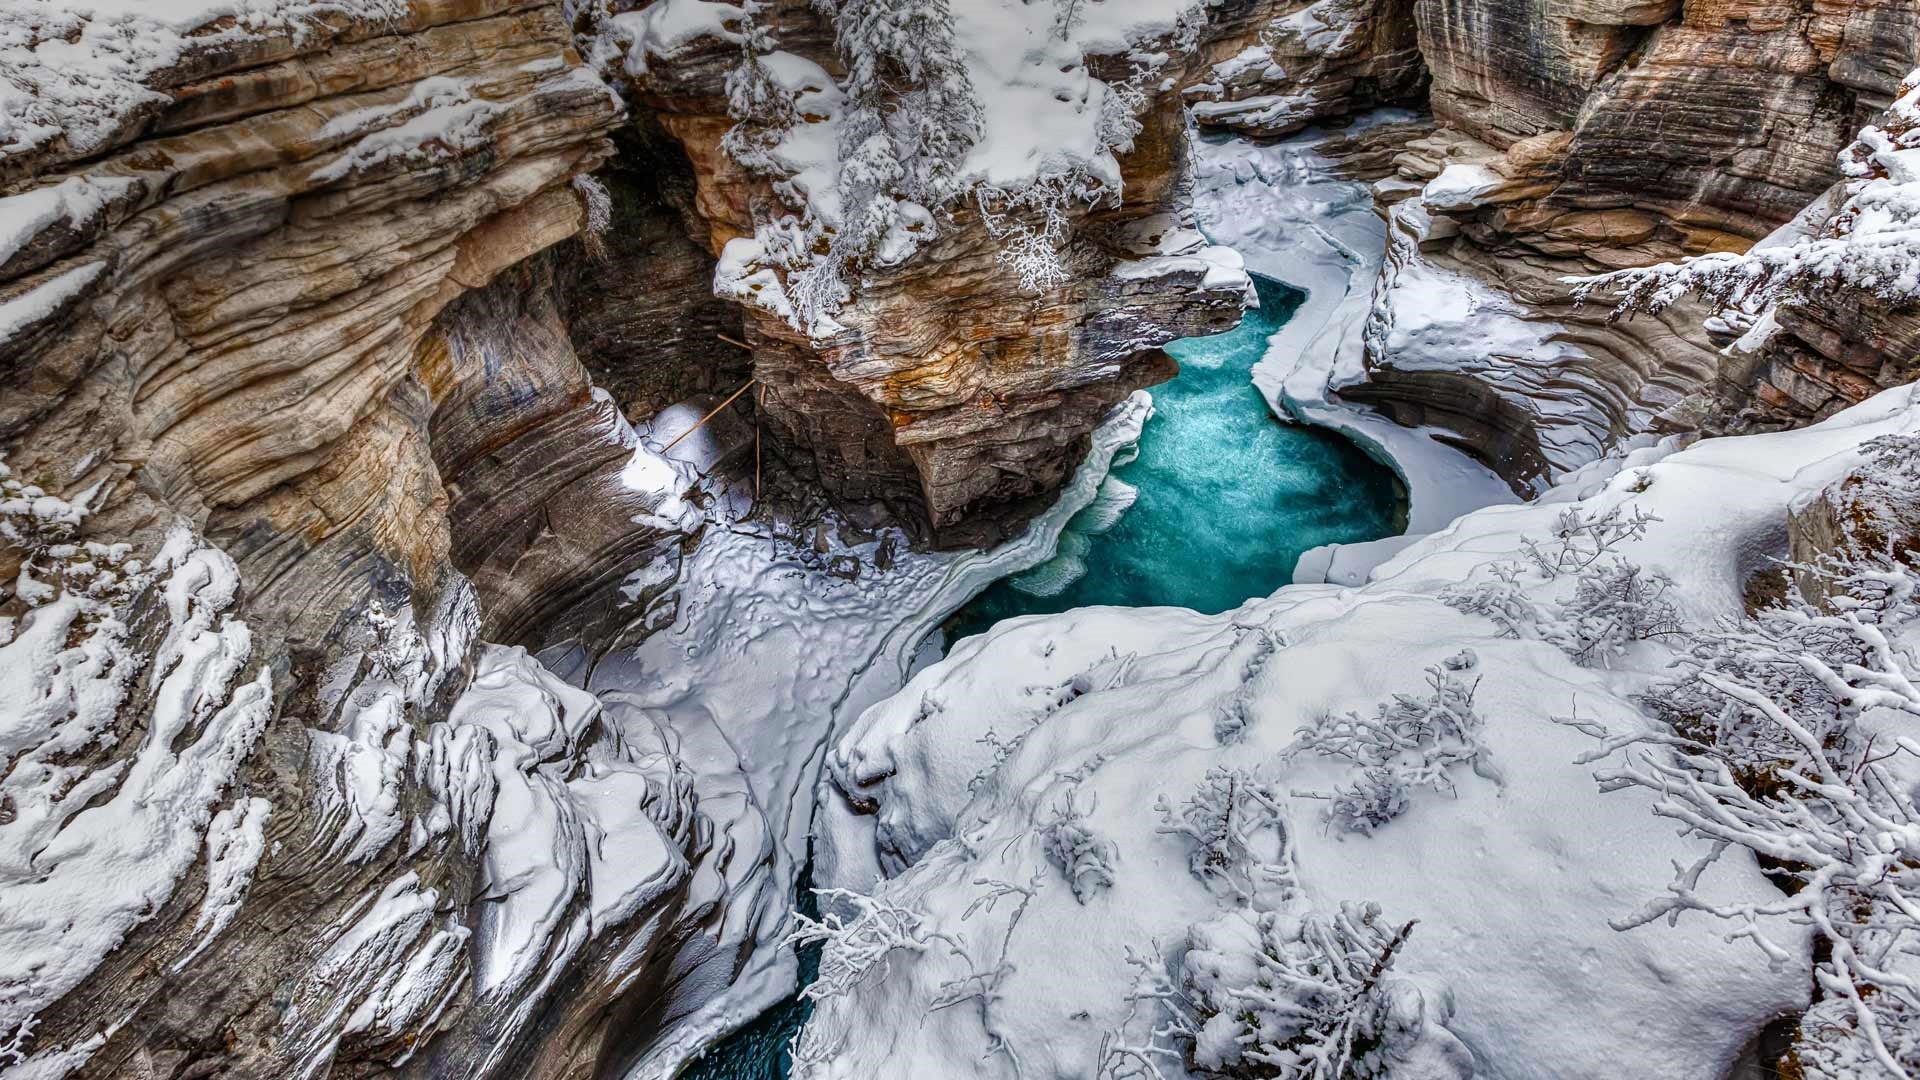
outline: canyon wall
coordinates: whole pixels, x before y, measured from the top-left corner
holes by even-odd
[[[235,15],[221,4],[41,20],[0,10],[10,46],[0,201],[0,749],[0,1067],[70,1076],[585,1075],[628,1067],[741,970],[752,934],[733,909],[773,907],[770,828],[715,747],[691,769],[663,716],[575,692],[514,646],[606,645],[675,568],[701,517],[676,497],[696,476],[632,477],[636,418],[680,401],[715,403],[751,375],[762,389],[736,410],[762,419],[772,447],[848,502],[880,501],[942,543],[998,539],[1054,495],[1109,404],[1174,370],[1158,345],[1238,319],[1246,280],[1180,225],[1182,125],[1174,82],[1143,107],[1118,200],[1073,209],[1066,289],[1024,291],[970,209],[912,262],[864,277],[839,335],[824,343],[713,292],[716,260],[771,190],[720,149],[735,41],[709,37],[615,92],[577,50],[594,20],[552,0],[288,0]],[[775,13],[782,45],[834,63],[817,14],[796,2]]]
[[[1655,427],[1722,432],[1795,425],[1823,417],[1907,376],[1914,344],[1912,307],[1841,293],[1792,300],[1781,313],[1788,332],[1762,353],[1720,351],[1741,330],[1698,302],[1621,320],[1604,290],[1581,302],[1572,279],[1714,251],[1741,251],[1786,224],[1839,180],[1836,158],[1890,102],[1901,79],[1920,62],[1920,11],[1889,0],[1735,2],[1595,0],[1419,0],[1410,6],[1420,58],[1430,76],[1434,132],[1411,140],[1375,193],[1390,226],[1389,251],[1367,332],[1368,379],[1339,389],[1408,423],[1446,427],[1522,489],[1588,462],[1624,436]],[[1358,6],[1321,0],[1275,22],[1268,40],[1286,43],[1292,62],[1225,73],[1236,98],[1292,102],[1285,126],[1218,103],[1195,106],[1199,123],[1260,134],[1290,130],[1309,120],[1337,120],[1379,98],[1367,83],[1353,98],[1319,91],[1328,70],[1396,69],[1404,52],[1375,28],[1400,12],[1393,0]]]
[[[1405,420],[1448,426],[1519,485],[1579,465],[1622,435],[1664,422],[1717,429],[1804,422],[1909,374],[1920,323],[1912,309],[1846,292],[1788,300],[1765,348],[1723,357],[1696,309],[1613,322],[1606,302],[1577,303],[1566,277],[1753,243],[1834,182],[1833,157],[1914,63],[1915,11],[1902,3],[1573,3],[1231,0],[1137,37],[1078,37],[1051,100],[1094,109],[1094,91],[1115,93],[1112,184],[1043,213],[959,198],[906,257],[858,263],[828,332],[801,328],[748,289],[717,298],[740,246],[792,206],[795,180],[746,167],[724,143],[736,123],[728,82],[753,44],[743,9],[677,0],[290,0],[169,15],[26,16],[0,9],[10,79],[0,96],[0,701],[0,884],[13,908],[0,926],[0,1066],[79,1076],[613,1075],[740,972],[749,942],[730,908],[768,908],[775,838],[750,798],[699,779],[739,774],[724,747],[687,755],[664,717],[576,692],[512,646],[603,645],[631,629],[620,586],[668,581],[701,524],[674,494],[693,479],[633,482],[634,418],[734,393],[784,466],[939,545],[1005,538],[1060,489],[1109,405],[1175,370],[1160,345],[1235,322],[1248,284],[1234,259],[1199,238],[1185,209],[1186,119],[1270,137],[1382,104],[1433,103],[1435,126],[1403,125],[1394,156],[1365,155],[1394,239],[1368,331],[1370,379],[1344,390]],[[814,4],[777,0],[753,15],[800,97],[829,98],[847,60]],[[1064,279],[1036,289],[1008,254],[1010,234],[1042,227]]]
[[[746,303],[745,341],[750,345],[768,433],[787,457],[810,461],[822,483],[844,502],[882,502],[942,545],[995,543],[1046,505],[1087,451],[1089,433],[1109,408],[1133,390],[1165,380],[1176,368],[1157,346],[1179,337],[1232,327],[1243,305],[1244,281],[1195,256],[1199,237],[1181,228],[1186,180],[1179,88],[1204,72],[1212,58],[1240,50],[1273,7],[1264,2],[1223,5],[1187,52],[1162,59],[1135,112],[1141,128],[1118,153],[1118,197],[1067,206],[1060,256],[1066,279],[1056,287],[1032,288],[1002,256],[1007,246],[970,199],[944,208],[933,238],[903,262],[862,265],[833,333],[804,333],[772,306]],[[721,145],[738,118],[729,114],[728,77],[742,61],[738,19],[665,39],[630,21],[641,16],[612,3],[590,24],[606,68],[620,78],[636,111],[652,115],[680,142],[698,180],[693,207],[713,256],[792,205],[779,183],[744,166]],[[783,64],[838,78],[845,66],[817,9],[801,0],[764,4],[754,17]],[[1133,43],[1123,40],[1085,58],[1086,73],[1115,84],[1127,81]]]
[[[699,811],[669,734],[639,715],[613,720],[499,641],[535,643],[568,630],[573,605],[679,539],[619,477],[633,449],[624,415],[590,384],[559,309],[581,248],[568,245],[564,272],[544,252],[580,232],[592,202],[578,180],[607,161],[624,106],[576,54],[559,5],[541,0],[374,0],[213,11],[6,20],[10,84],[32,88],[0,154],[0,450],[0,640],[0,893],[0,1071],[76,1076],[586,1075],[606,1052],[611,1002],[635,1025],[670,1004],[630,988],[663,984],[725,890],[687,895],[713,848],[744,865],[758,848]],[[619,826],[622,873],[609,877],[596,838]],[[552,823],[532,861],[518,830]],[[621,361],[602,334],[589,359]]]

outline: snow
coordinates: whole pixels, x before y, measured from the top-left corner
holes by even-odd
[[[1481,204],[1489,194],[1510,183],[1483,162],[1461,162],[1449,164],[1423,188],[1421,201],[1430,209],[1444,212],[1469,210]]]
[[[1611,1075],[1686,1078],[1721,1075],[1763,1023],[1806,1006],[1810,957],[1805,926],[1768,927],[1789,952],[1780,968],[1705,917],[1617,932],[1608,922],[1630,916],[1706,849],[1648,813],[1654,796],[1633,789],[1603,794],[1580,757],[1593,741],[1552,717],[1574,716],[1622,731],[1645,725],[1633,697],[1666,671],[1671,651],[1657,640],[1633,643],[1611,668],[1582,667],[1548,644],[1502,637],[1489,621],[1447,607],[1440,595],[1549,533],[1559,513],[1642,509],[1658,518],[1622,554],[1673,576],[1689,624],[1740,612],[1745,578],[1783,551],[1789,509],[1860,463],[1860,445],[1880,435],[1920,430],[1920,399],[1903,386],[1809,430],[1677,445],[1649,442],[1588,469],[1540,504],[1486,507],[1400,552],[1359,588],[1299,584],[1216,617],[1175,609],[1089,609],[1009,622],[960,645],[836,737],[815,863],[821,882],[912,912],[926,938],[951,943],[902,954],[846,994],[820,1001],[802,1041],[832,1056],[801,1076],[1007,1075],[1095,1075],[1117,1046],[1141,1044],[1161,1017],[1154,999],[1129,1000],[1141,974],[1126,955],[1177,948],[1216,914],[1244,907],[1297,913],[1297,902],[1255,888],[1250,899],[1189,870],[1189,844],[1150,809],[1158,798],[1182,801],[1212,768],[1246,769],[1280,794],[1284,820],[1253,838],[1274,842],[1307,910],[1329,916],[1345,902],[1377,901],[1390,925],[1418,920],[1391,968],[1435,1008],[1427,1018],[1473,1051],[1477,1077],[1549,1080]],[[1411,788],[1403,814],[1364,834],[1323,824],[1325,794],[1342,784],[1347,762],[1288,751],[1300,726],[1424,690],[1420,669],[1444,663],[1473,672],[1472,703],[1489,769],[1452,775],[1451,791]],[[1069,795],[1086,831],[1112,845],[1111,887],[1078,898],[1041,839]],[[1777,898],[1750,858],[1728,856],[1698,886],[1706,902]],[[991,987],[974,1008],[938,1008],[958,985],[984,978]],[[1019,908],[982,906],[999,882],[1033,893]],[[1243,722],[1227,733],[1219,721],[1230,704]],[[1528,585],[1544,599],[1557,584]]]
[[[61,272],[0,303],[0,345],[10,341],[35,325],[57,314],[94,284],[106,268],[106,262],[96,261],[81,264]]]
[[[727,835],[735,853],[723,868],[704,864],[689,887],[689,904],[726,899],[726,917],[710,931],[722,951],[750,946],[746,967],[727,990],[706,1001],[629,1073],[650,1077],[751,1019],[793,989],[796,976],[792,951],[773,947],[786,932],[795,879],[805,861],[816,787],[826,747],[840,726],[906,681],[922,643],[944,619],[990,582],[1048,560],[1064,522],[1093,500],[1114,455],[1134,443],[1152,407],[1146,393],[1124,400],[1096,432],[1090,454],[1058,501],[1019,537],[990,552],[913,552],[896,531],[849,546],[831,543],[829,559],[857,558],[861,575],[850,582],[782,548],[761,524],[714,520],[685,562],[670,599],[677,616],[636,649],[603,658],[588,684],[627,731],[641,721],[673,732],[716,835]],[[873,566],[883,544],[900,552],[886,571]]]
[[[1303,290],[1308,298],[1271,340],[1265,357],[1255,370],[1255,383],[1277,415],[1337,429],[1397,470],[1410,494],[1408,537],[1432,533],[1473,508],[1518,501],[1508,485],[1484,466],[1440,440],[1438,429],[1403,428],[1373,411],[1336,400],[1332,389],[1364,378],[1362,332],[1388,240],[1366,183],[1337,176],[1334,163],[1314,149],[1326,132],[1310,131],[1265,146],[1238,139],[1193,139],[1196,215],[1210,240],[1240,251],[1247,269]],[[1409,541],[1403,537],[1363,545],[1348,545],[1303,556],[1298,575],[1354,582]],[[1412,115],[1383,109],[1359,121],[1363,125],[1409,120]]]
[[[848,260],[875,266],[897,265],[938,232],[940,208],[971,195],[1026,290],[1043,291],[1059,284],[1057,249],[1065,240],[1067,208],[1118,199],[1122,183],[1117,155],[1130,149],[1147,86],[1170,57],[1140,49],[1145,41],[1188,41],[1207,7],[1188,0],[1131,0],[1061,5],[992,0],[904,8],[881,16],[863,0],[825,6],[851,73],[839,85],[815,64],[779,49],[777,32],[729,24],[730,5],[672,0],[610,20],[610,24],[647,22],[627,54],[627,73],[643,75],[654,58],[701,37],[744,41],[752,57],[730,80],[731,108],[740,125],[728,136],[728,149],[745,166],[768,175],[787,206],[759,222],[753,236],[730,240],[716,274],[716,292],[763,308],[819,339],[842,329],[831,317],[851,292],[840,273]],[[1124,54],[1133,68],[1127,80],[1111,84],[1088,73],[1090,57]],[[915,76],[884,88],[870,76],[876,57],[888,57]],[[864,97],[869,90],[896,96],[882,108]]]
[[[311,181],[329,183],[395,162],[422,164],[453,157],[485,145],[487,124],[502,110],[498,103],[476,98],[465,82],[447,77],[432,77],[414,84],[404,99],[392,105],[361,108],[334,118],[318,133],[321,139],[358,136],[345,153],[312,172]]]
[[[113,200],[124,197],[137,182],[129,177],[66,177],[56,184],[39,187],[0,200],[0,265],[5,265],[42,232],[57,224],[75,233],[86,229]]]
[[[1162,236],[1155,253],[1142,258],[1123,261],[1113,269],[1112,276],[1124,280],[1144,280],[1180,273],[1199,273],[1202,278],[1199,289],[1209,292],[1239,290],[1251,296],[1252,282],[1245,269],[1244,257],[1232,247],[1209,244],[1200,232],[1190,229],[1172,229]]]
[[[341,1035],[370,1033],[375,1043],[393,1039],[407,1030],[426,1030],[445,1009],[467,975],[467,929],[439,915],[444,905],[438,890],[423,885],[415,871],[399,873],[378,895],[365,898],[353,921],[343,929],[291,991],[280,1031],[281,1049],[297,1066],[293,1075],[303,1078],[324,1075]]]
[[[264,827],[271,816],[272,804],[266,799],[253,797],[239,801],[215,815],[206,835],[208,885],[193,931],[197,938],[197,945],[174,964],[176,970],[183,967],[226,928],[238,911],[251,885],[253,874],[266,850]]]
[[[227,616],[240,583],[234,562],[179,525],[145,569],[123,559],[104,559],[128,576],[126,593],[144,583],[154,584],[165,605],[164,637],[147,655],[139,652],[121,608],[86,591],[61,590],[34,604],[0,649],[0,797],[12,812],[0,835],[0,884],[8,899],[9,918],[0,927],[0,1033],[12,1033],[88,976],[135,928],[162,908],[205,846],[214,860],[202,932],[218,934],[250,868],[247,836],[208,837],[216,802],[232,782],[273,714],[272,680],[265,668],[249,674],[252,645],[248,626]],[[67,763],[83,747],[115,744],[119,713],[139,710],[138,742],[104,767]],[[75,1048],[40,1047],[34,1060],[45,1063]],[[230,815],[214,831],[240,828]],[[58,559],[58,545],[33,556]],[[92,570],[96,584],[107,584],[96,562]]]
[[[641,9],[615,16],[609,23],[615,33],[633,42],[624,62],[627,73],[637,78],[646,76],[652,61],[671,58],[680,50],[704,38],[711,38],[738,43],[742,38],[729,27],[739,23],[753,6],[711,2],[707,0],[659,0]]]

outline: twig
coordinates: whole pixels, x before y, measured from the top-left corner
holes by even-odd
[[[748,382],[685,431],[677,436],[660,451],[663,455],[669,451],[680,441],[701,427],[721,411],[730,405],[757,381],[750,378]]]

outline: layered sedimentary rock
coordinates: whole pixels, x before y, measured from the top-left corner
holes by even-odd
[[[1063,285],[1035,290],[1001,256],[1006,247],[969,199],[950,207],[936,238],[903,263],[864,266],[845,306],[836,312],[837,333],[805,333],[770,307],[747,304],[747,334],[769,434],[789,457],[810,458],[825,486],[847,502],[889,502],[909,520],[925,520],[940,543],[991,543],[1046,504],[1084,454],[1098,418],[1131,390],[1163,380],[1175,369],[1157,347],[1177,337],[1225,329],[1239,316],[1244,282],[1191,255],[1196,235],[1179,229],[1184,139],[1176,89],[1202,72],[1210,49],[1251,35],[1260,4],[1210,22],[1189,54],[1177,55],[1137,109],[1141,128],[1119,155],[1118,199],[1068,209]],[[716,257],[782,206],[776,186],[738,161],[721,143],[736,121],[729,113],[727,77],[741,61],[741,22],[721,20],[698,34],[630,21],[650,14],[644,5],[636,12],[608,11],[594,27],[595,49],[626,83],[631,99],[681,142],[699,181],[694,205]],[[831,31],[811,5],[791,0],[756,13],[787,63],[828,74],[841,70]],[[1087,57],[1088,71],[1118,84],[1134,62],[1121,55]]]
[[[1421,6],[1423,49],[1435,74],[1433,103],[1437,120],[1500,153],[1486,164],[1492,177],[1472,176],[1422,207],[1459,230],[1442,257],[1481,266],[1481,280],[1513,276],[1516,266],[1540,266],[1547,279],[1509,290],[1534,321],[1556,323],[1557,356],[1473,373],[1471,396],[1555,400],[1554,384],[1584,388],[1584,406],[1531,408],[1547,469],[1575,463],[1650,422],[1722,432],[1754,426],[1737,416],[1758,395],[1759,410],[1796,423],[1828,415],[1877,389],[1862,381],[1795,409],[1753,385],[1751,360],[1716,354],[1726,340],[1695,329],[1711,311],[1681,304],[1658,316],[1614,321],[1607,297],[1573,308],[1553,276],[1585,274],[1712,251],[1743,249],[1792,218],[1836,181],[1836,157],[1890,100],[1900,79],[1920,57],[1920,17],[1909,4],[1572,4],[1565,20],[1531,21],[1501,5]],[[1882,311],[1828,312],[1814,352],[1870,352],[1888,324]],[[1381,399],[1411,399],[1435,379],[1383,341],[1372,354]],[[1809,302],[1811,308],[1859,307],[1862,298],[1832,292]],[[1840,373],[1827,382],[1847,383],[1844,363],[1831,356],[1809,365]],[[1383,307],[1394,305],[1394,280],[1384,284]],[[1461,25],[1482,25],[1487,34],[1462,34]],[[1416,166],[1408,178],[1429,180]]]
[[[618,477],[632,451],[624,419],[590,384],[570,345],[540,252],[580,231],[591,203],[573,181],[605,161],[622,104],[574,53],[558,5],[538,0],[424,0],[192,9],[28,24],[8,9],[9,72],[59,123],[9,128],[0,340],[0,436],[7,488],[0,502],[0,665],[9,681],[0,720],[0,881],[10,905],[0,924],[0,1060],[45,1075],[583,1075],[608,1053],[609,1003],[671,970],[684,934],[663,911],[700,919],[716,897],[685,898],[709,849],[732,844],[699,810],[670,732],[567,688],[518,651],[481,646],[481,636],[529,641],[562,625],[569,604],[672,530]]]
[[[1897,381],[1911,344],[1908,313],[1869,297],[1830,294],[1783,308],[1788,331],[1767,355],[1719,355],[1728,339],[1701,328],[1712,310],[1683,303],[1657,315],[1618,321],[1604,293],[1582,305],[1568,279],[1711,251],[1742,250],[1791,219],[1836,181],[1836,156],[1890,100],[1900,79],[1920,60],[1920,14],[1909,4],[1873,0],[1730,3],[1695,0],[1554,0],[1544,6],[1497,0],[1420,0],[1409,8],[1438,131],[1410,145],[1377,191],[1392,237],[1368,338],[1369,379],[1341,390],[1405,421],[1449,427],[1519,487],[1538,483],[1601,454],[1621,436],[1657,425],[1727,431],[1807,422]],[[1325,28],[1303,37],[1291,63],[1241,64],[1215,97],[1286,103],[1278,127],[1228,103],[1196,103],[1199,120],[1261,133],[1348,113],[1347,79],[1325,56],[1374,70],[1402,55],[1377,28],[1394,23],[1395,2],[1299,6],[1275,25]]]
[[[1427,73],[1418,45],[1412,0],[1318,0],[1309,4],[1283,3],[1264,5],[1250,44],[1208,68],[1200,81],[1184,91],[1193,119],[1197,125],[1265,138],[1285,136],[1313,124],[1382,105],[1425,104]],[[1247,40],[1243,32],[1226,39],[1237,43]]]

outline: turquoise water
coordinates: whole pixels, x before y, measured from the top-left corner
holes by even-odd
[[[1174,380],[1152,389],[1156,413],[1143,430],[1137,457],[1116,467],[1095,502],[1069,523],[1054,561],[993,585],[948,621],[948,643],[983,631],[1005,618],[1097,605],[1141,606],[1176,605],[1216,614],[1289,583],[1300,554],[1323,543],[1365,541],[1399,533],[1404,525],[1405,496],[1396,476],[1340,435],[1325,429],[1279,422],[1250,382],[1251,367],[1263,356],[1267,340],[1296,310],[1304,295],[1276,281],[1255,278],[1261,304],[1234,330],[1210,337],[1182,339],[1166,347],[1183,369]]]
[[[1406,501],[1396,476],[1334,432],[1278,422],[1250,382],[1251,369],[1264,353],[1266,341],[1295,311],[1304,295],[1278,282],[1255,278],[1261,305],[1230,333],[1175,342],[1166,347],[1181,363],[1181,375],[1153,390],[1156,413],[1143,430],[1136,458],[1116,467],[1094,503],[1073,518],[1062,537],[1060,555],[1047,564],[992,586],[948,621],[948,642],[982,631],[1004,618],[1095,605],[1181,605],[1214,614],[1287,584],[1301,552],[1323,543],[1371,540],[1401,531]],[[718,1045],[681,1075],[682,1080],[787,1080],[789,1064],[786,1048],[811,1012],[811,1003],[797,997],[783,1003]],[[818,966],[818,948],[801,952],[802,984],[812,981]],[[816,905],[802,878],[803,910],[817,916]]]

